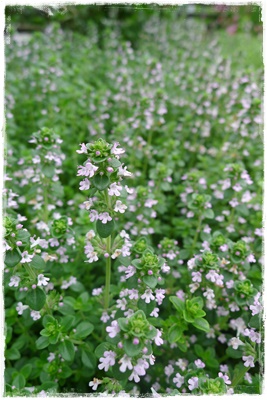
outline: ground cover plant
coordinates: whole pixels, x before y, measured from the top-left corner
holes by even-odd
[[[27,43],[13,37],[6,49],[6,117],[4,246],[5,250],[4,287],[5,313],[5,396],[47,396],[52,393],[95,393],[126,396],[151,395],[260,393],[263,370],[262,283],[262,210],[263,154],[261,105],[262,91],[262,63],[242,64],[242,57],[223,55],[216,36],[207,36],[205,25],[193,20],[160,19],[156,12],[150,13],[139,34],[142,39],[138,43],[127,41],[121,34],[121,23],[104,18],[101,29],[89,20],[87,36],[63,30],[52,22],[43,33],[34,33]]]

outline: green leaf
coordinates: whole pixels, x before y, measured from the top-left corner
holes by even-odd
[[[121,163],[118,159],[114,158],[110,161],[109,160],[109,165],[114,168],[117,168],[121,166]]]
[[[127,332],[129,328],[128,327],[128,320],[125,318],[118,318],[118,324],[121,330]]]
[[[75,319],[76,318],[72,315],[68,315],[64,317],[60,320],[60,326],[61,324],[62,328],[68,331],[69,329],[73,327]]]
[[[184,310],[183,311],[183,316],[185,321],[191,323],[193,323],[195,318],[196,317],[193,317],[186,309]]]
[[[244,377],[246,372],[250,369],[250,367],[246,367],[242,364],[238,364],[235,366],[234,373],[232,381],[232,386],[235,387],[239,382],[243,380]]]
[[[188,249],[182,249],[179,253],[179,258],[183,260],[184,260],[190,257],[190,250]]]
[[[235,394],[245,394],[243,393],[250,394],[261,394],[260,391],[260,385],[237,385],[235,388]]]
[[[21,229],[17,232],[16,239],[17,241],[21,241],[23,245],[24,246],[29,244],[30,242],[30,235],[28,231],[23,229]]]
[[[203,215],[205,218],[212,219],[214,218],[214,214],[213,210],[209,209],[205,209],[207,210],[204,210]]]
[[[11,348],[7,350],[6,349],[5,355],[6,359],[11,360],[17,360],[21,358],[20,352],[16,349],[15,348]]]
[[[110,221],[109,221],[105,224],[104,224],[99,220],[97,220],[96,224],[96,228],[97,232],[101,238],[106,238],[109,236],[110,236],[114,229],[115,225],[113,219]]]
[[[75,351],[74,346],[72,342],[68,340],[65,340],[59,344],[59,351],[61,355],[65,360],[69,362],[73,361],[75,355]]]
[[[83,339],[90,335],[94,329],[94,325],[88,322],[84,321],[85,322],[82,322],[77,326],[76,331],[74,335],[74,338],[77,339]]]
[[[25,365],[24,365],[20,371],[20,372],[25,378],[26,379],[30,376],[32,369],[32,364],[27,364]]]
[[[132,370],[128,370],[128,369],[123,373],[119,370],[120,366],[117,362],[113,367],[112,365],[112,378],[116,379],[117,380],[121,382],[122,384],[125,379],[126,381],[124,385],[128,384],[127,383],[127,380],[130,375],[132,372]]]
[[[170,343],[174,343],[180,339],[182,335],[182,330],[178,324],[175,324],[169,328],[168,335],[168,339]]]
[[[154,309],[156,306],[156,302],[154,301],[150,301],[150,303],[146,303],[144,300],[140,299],[139,298],[137,305],[138,309],[143,310],[147,317],[149,317],[151,313]]]
[[[157,331],[155,327],[154,326],[150,326],[149,332],[146,334],[146,337],[149,339],[154,339],[157,334]]]
[[[42,167],[42,173],[48,178],[52,178],[55,174],[55,167],[52,165],[46,165]]]
[[[42,309],[46,301],[46,295],[43,290],[38,287],[35,289],[33,289],[29,291],[26,297],[25,302],[31,309],[38,311]]]
[[[14,378],[12,382],[12,386],[14,386],[18,389],[23,389],[25,387],[26,381],[25,377],[22,374],[18,373],[15,378]]]
[[[260,329],[260,326],[261,320],[259,315],[254,315],[254,317],[253,315],[249,321],[249,326],[258,330]]]
[[[210,326],[208,322],[208,321],[203,318],[199,318],[195,319],[193,323],[192,323],[195,328],[196,326],[196,328],[205,332],[209,332],[210,330]]]
[[[50,344],[49,339],[50,338],[42,336],[38,338],[36,342],[36,348],[39,350],[46,348]]]
[[[42,257],[38,255],[35,255],[31,261],[30,265],[34,268],[36,269],[40,269],[44,270],[46,266],[46,264]]]
[[[52,323],[53,324],[57,324],[57,321],[53,316],[49,315],[45,315],[42,321],[43,326],[46,327],[47,325]]]
[[[185,308],[185,304],[182,300],[175,296],[170,296],[169,299],[176,309],[178,311],[181,313],[183,312]]]
[[[110,184],[110,180],[108,176],[107,175],[103,175],[97,174],[98,175],[94,175],[93,179],[92,177],[92,182],[97,189],[101,191],[106,189],[109,185]]]
[[[143,347],[143,346],[140,342],[138,345],[134,345],[132,341],[128,339],[123,342],[123,348],[126,354],[130,357],[134,357],[138,355],[141,351]]]
[[[148,286],[153,289],[154,288],[157,286],[157,282],[158,282],[156,277],[152,275],[150,276],[151,275],[147,275],[142,278],[144,283]]]
[[[103,356],[104,352],[109,350],[113,347],[111,343],[107,342],[104,342],[102,343],[96,347],[95,352],[96,357],[99,358]]]
[[[90,351],[86,349],[82,349],[82,351],[81,358],[83,363],[87,368],[91,369],[95,369],[96,365],[96,358],[94,354]]]
[[[229,346],[226,350],[226,355],[227,353],[228,357],[236,359],[240,359],[241,358],[243,353],[242,351],[237,349],[238,350],[236,350]]]
[[[4,261],[7,267],[11,268],[16,266],[20,261],[22,258],[17,249],[12,249],[14,250],[9,250],[6,252],[5,261]]]
[[[37,388],[41,391],[43,390],[48,391],[50,389],[56,389],[58,386],[59,385],[55,382],[51,381],[47,381],[45,382]]]

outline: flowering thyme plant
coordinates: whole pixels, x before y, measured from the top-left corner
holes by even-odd
[[[139,39],[133,45],[124,21],[119,24],[111,15],[103,21],[101,33],[94,21],[87,21],[87,37],[63,31],[55,23],[25,43],[13,38],[7,50],[6,99],[7,139],[5,152],[4,225],[5,389],[7,396],[46,396],[67,393],[136,396],[228,394],[260,394],[263,366],[262,226],[262,190],[261,87],[262,71],[250,63],[245,69],[241,53],[225,56],[216,40],[207,42],[204,26],[192,20],[177,24],[172,18],[159,18],[159,14],[138,10],[134,14],[138,22],[143,15]],[[27,91],[28,99],[21,95]]]

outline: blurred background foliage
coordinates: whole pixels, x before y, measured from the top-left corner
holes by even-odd
[[[13,29],[21,31],[43,30],[52,19],[60,24],[63,29],[75,30],[83,34],[88,33],[88,26],[92,20],[98,24],[99,28],[109,20],[117,20],[124,36],[128,40],[141,39],[138,34],[140,28],[151,15],[156,12],[162,19],[169,18],[179,19],[188,18],[197,18],[205,21],[208,30],[216,30],[221,29],[226,30],[229,34],[233,34],[237,32],[249,32],[255,35],[262,31],[261,11],[261,7],[253,4],[240,6],[214,5],[197,5],[153,6],[146,4],[134,5],[81,5],[73,6],[71,5],[63,6],[57,9],[49,6],[43,8],[43,9],[30,6],[10,6],[6,7],[6,16],[12,17]]]
[[[50,6],[39,8],[28,6],[6,6],[6,24],[9,33],[17,32],[27,34],[37,31],[43,31],[52,22],[57,22],[63,30],[67,30],[90,36],[93,26],[98,28],[98,42],[100,49],[110,27],[111,32],[115,26],[121,37],[132,43],[133,48],[137,48],[140,41],[145,40],[143,27],[147,20],[157,14],[160,21],[168,19],[180,23],[186,19],[195,19],[205,24],[207,39],[215,35],[222,50],[223,55],[227,57],[231,53],[234,63],[241,57],[244,65],[248,66],[253,65],[257,68],[262,67],[262,33],[263,27],[261,17],[261,7],[253,4],[237,6],[215,5],[201,5],[153,6],[146,4],[134,5],[70,5],[54,8]]]

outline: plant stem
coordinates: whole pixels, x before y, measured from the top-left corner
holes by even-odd
[[[110,255],[111,247],[111,236],[108,236],[106,240],[106,249],[109,256],[106,260],[106,276],[105,285],[104,304],[104,308],[107,309],[108,309],[109,305],[109,295],[110,289],[111,271],[111,253]]]
[[[242,366],[239,371],[235,375],[232,381],[232,385],[230,386],[234,387],[243,379],[246,373],[251,368],[249,367]]]
[[[110,291],[111,271],[111,235],[106,238],[106,251],[109,255],[107,259],[106,260],[106,276],[105,283],[104,302],[104,309],[107,310],[109,306],[109,295]],[[110,199],[107,188],[104,191],[104,196],[108,210],[111,208]]]
[[[195,249],[195,248],[199,234],[201,226],[202,218],[201,214],[200,213],[198,220],[198,222],[194,238],[192,247],[192,251],[196,250]]]
[[[46,183],[46,179],[43,181],[44,187],[43,191],[44,189],[43,195],[44,193],[44,198],[43,215],[43,219],[46,224],[48,221],[48,213],[49,215],[48,208],[48,192],[47,188],[48,190]]]

